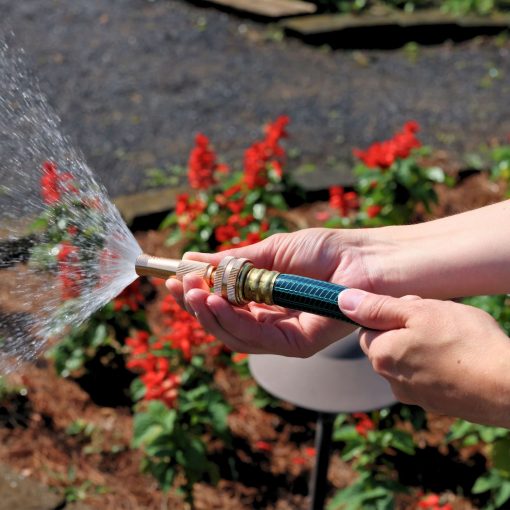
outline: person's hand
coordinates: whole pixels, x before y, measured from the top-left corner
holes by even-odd
[[[353,326],[345,322],[296,311],[252,303],[243,308],[233,307],[224,299],[210,293],[202,279],[188,275],[182,284],[175,279],[168,280],[167,287],[180,304],[196,315],[204,328],[226,344],[234,351],[252,353],[269,353],[306,358],[353,331]],[[248,258],[257,267],[324,280],[374,291],[377,279],[377,263],[370,263],[362,248],[364,235],[361,231],[322,229],[308,229],[290,234],[276,234],[259,243],[247,247],[230,250],[215,254],[187,253],[184,258],[208,262],[216,265],[227,255]]]
[[[397,399],[405,403],[418,405],[433,412],[459,417],[476,422],[510,427],[510,341],[493,318],[480,309],[448,301],[427,300],[414,296],[396,298],[367,293],[356,289],[350,289],[340,293],[339,302],[341,310],[350,318],[366,327],[360,331],[360,345],[372,363],[374,370],[388,380]]]

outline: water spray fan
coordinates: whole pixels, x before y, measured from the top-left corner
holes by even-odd
[[[338,306],[338,295],[348,287],[314,279],[265,269],[257,269],[249,259],[229,256],[224,257],[217,267],[208,263],[190,260],[171,259],[142,254],[136,260],[135,269],[138,276],[150,276],[164,278],[175,277],[180,280],[187,274],[194,274],[203,278],[208,286],[213,289],[214,293],[226,299],[233,305],[242,306],[252,302],[275,305],[341,320],[355,324],[342,313]]]

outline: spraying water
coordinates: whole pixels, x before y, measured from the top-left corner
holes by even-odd
[[[62,335],[68,327],[81,323],[136,279],[135,260],[141,250],[116,208],[109,200],[104,187],[97,183],[82,156],[59,131],[59,120],[40,91],[36,81],[22,62],[22,55],[12,51],[7,44],[0,41],[0,270],[2,285],[0,289],[0,371],[5,373],[15,369],[21,361],[32,360],[54,339]]]

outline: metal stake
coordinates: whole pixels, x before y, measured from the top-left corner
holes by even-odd
[[[318,413],[317,422],[317,426],[315,438],[316,460],[312,473],[310,484],[311,503],[310,510],[323,510],[327,489],[327,476],[329,464],[332,439],[333,424],[337,414],[323,413]]]

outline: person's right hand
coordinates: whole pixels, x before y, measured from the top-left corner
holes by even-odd
[[[189,274],[182,283],[175,279],[168,280],[167,287],[179,303],[195,315],[204,328],[226,344],[234,351],[252,353],[268,353],[299,357],[308,357],[350,333],[355,328],[348,323],[303,312],[283,308],[252,303],[243,308],[233,306],[221,297],[211,294],[202,279]],[[304,230],[289,234],[276,234],[257,244],[214,254],[188,253],[183,258],[206,262],[216,265],[226,256],[244,257],[252,261],[256,267],[309,277],[370,291],[377,291],[382,269],[373,250],[364,251],[364,241],[367,231],[357,230],[338,230],[318,228]]]

